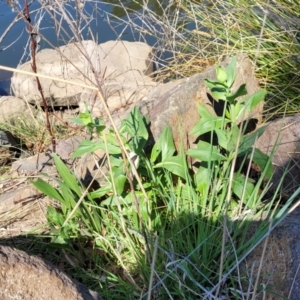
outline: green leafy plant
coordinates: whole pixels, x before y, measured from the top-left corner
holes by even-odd
[[[70,239],[75,239],[83,235],[80,230],[85,230],[82,228],[88,228],[92,232],[96,231],[97,232],[101,231],[101,224],[100,220],[101,214],[101,210],[91,210],[91,206],[95,208],[95,203],[88,192],[85,196],[83,185],[79,182],[68,168],[57,155],[53,153],[52,156],[60,178],[55,180],[57,187],[54,187],[42,179],[32,182],[35,187],[51,198],[57,200],[60,204],[61,209],[59,211],[51,206],[48,207],[47,217],[53,234],[53,243],[68,243]],[[74,211],[80,200],[81,205],[80,209]],[[70,217],[67,226],[65,226],[65,221]]]
[[[231,297],[237,281],[231,273],[240,261],[269,229],[265,222],[254,237],[248,238],[246,233],[252,218],[264,212],[270,212],[275,196],[268,204],[262,204],[263,193],[259,192],[262,179],[269,177],[272,171],[269,158],[253,147],[256,138],[262,134],[264,127],[246,135],[241,124],[245,114],[256,106],[264,98],[265,90],[248,96],[244,85],[232,92],[231,89],[235,79],[235,58],[227,68],[217,67],[217,81],[206,80],[216,101],[224,101],[224,109],[222,117],[214,115],[203,105],[199,106],[200,121],[193,128],[192,133],[201,136],[208,133],[211,137],[210,141],[200,140],[195,149],[184,150],[175,148],[171,127],[166,127],[152,147],[147,144],[149,138],[148,127],[150,121],[135,108],[121,124],[118,133],[105,127],[101,120],[93,118],[88,110],[73,121],[79,124],[85,126],[92,136],[98,135],[96,140],[83,140],[73,154],[73,159],[102,148],[106,155],[106,161],[109,171],[98,189],[92,190],[85,187],[54,153],[53,159],[58,171],[59,177],[53,186],[39,178],[34,184],[42,192],[61,203],[60,210],[49,207],[47,215],[54,243],[69,247],[78,240],[90,241],[95,249],[105,252],[102,258],[97,257],[93,258],[99,265],[120,266],[126,274],[125,283],[133,290],[141,292],[153,278],[154,267],[158,279],[152,289],[158,289],[162,300],[170,294],[174,297],[186,298],[201,297],[220,284],[220,274],[224,273],[225,278],[230,278],[230,283],[222,283],[223,287],[222,296]],[[243,167],[253,160],[261,167],[262,173],[258,179],[251,179]],[[109,289],[117,277],[121,281],[117,273],[105,271],[112,278],[107,280]],[[191,157],[198,163],[191,166],[188,162]],[[221,242],[225,233],[229,233],[230,238]],[[150,290],[141,297],[149,297]],[[217,143],[213,143],[214,134],[217,138]]]
[[[210,112],[203,104],[199,104],[199,109],[200,121],[196,124],[191,133],[199,136],[207,133],[211,133],[211,142],[199,141],[196,149],[191,149],[186,153],[192,157],[211,164],[213,163],[217,171],[222,170],[223,174],[219,176],[224,176],[232,164],[237,158],[241,161],[252,161],[258,165],[264,172],[264,176],[269,179],[272,174],[272,166],[269,162],[269,156],[263,153],[258,149],[253,147],[257,138],[264,132],[265,127],[258,128],[253,132],[249,134],[244,133],[246,126],[242,125],[246,114],[255,108],[265,97],[267,91],[261,90],[247,97],[246,84],[241,85],[236,91],[230,91],[235,80],[236,59],[235,57],[225,69],[220,66],[216,67],[216,73],[217,81],[205,79],[205,82],[216,101],[222,101],[224,104],[223,116],[217,116]],[[233,180],[232,189],[234,194],[247,205],[254,204],[249,199],[255,187],[254,182],[243,174],[240,167],[233,175]],[[213,134],[217,136],[217,144],[215,147],[212,142]],[[206,177],[197,184],[202,188],[206,181]],[[197,171],[201,174],[206,173],[203,166]]]

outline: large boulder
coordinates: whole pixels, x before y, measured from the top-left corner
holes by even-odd
[[[299,128],[300,120],[300,114],[296,114],[296,115],[278,119],[271,121],[266,124],[266,129],[262,136],[257,140],[256,145],[261,151],[269,155],[274,152],[274,155],[272,161],[274,169],[274,174],[272,178],[271,192],[276,189],[281,180],[283,180],[282,191],[282,196],[290,196],[300,185],[300,126]]]
[[[141,42],[115,41],[109,41],[98,45],[98,48],[101,55],[98,60],[100,71],[104,74],[105,70],[105,77],[113,77],[117,73],[118,75],[123,73],[129,70],[136,70],[146,75],[150,75],[153,71],[153,57],[152,48],[146,44]]]
[[[171,126],[176,146],[178,150],[182,141],[186,148],[194,143],[197,137],[190,134],[191,129],[195,126],[200,117],[198,111],[198,104],[202,103],[213,113],[219,115],[223,112],[218,103],[210,96],[210,92],[203,81],[206,79],[216,80],[216,67],[210,67],[203,72],[195,75],[189,78],[178,80],[177,84],[173,82],[166,85],[161,85],[155,88],[148,94],[146,99],[140,103],[140,108],[143,113],[148,116],[151,121],[151,130],[155,141],[162,131],[167,125]],[[242,54],[238,56],[236,68],[237,76],[234,84],[232,90],[236,90],[239,86],[245,83],[249,95],[254,93],[260,89],[258,81],[254,75],[252,64],[248,57]],[[263,101],[253,110],[244,116],[243,120],[250,119],[256,124],[260,123],[262,119]],[[228,59],[220,64],[225,67],[232,59]],[[182,131],[178,130],[181,126]]]
[[[75,85],[68,84],[44,78],[40,78],[41,84],[45,98],[49,106],[71,106],[78,105],[80,100],[80,96],[84,88],[76,84],[91,86],[95,86],[95,75],[102,84],[108,81],[120,82],[117,77],[125,77],[127,83],[134,80],[138,82],[150,79],[145,79],[147,75],[153,71],[152,56],[152,49],[147,44],[139,42],[115,41],[111,41],[98,45],[91,40],[80,43],[71,43],[56,49],[44,49],[36,54],[37,73],[65,80],[72,81]],[[41,104],[41,96],[38,90],[35,77],[19,73],[14,73],[11,86],[15,96],[25,99],[34,104]],[[18,67],[19,70],[28,71],[32,72],[31,66],[31,62],[26,62]]]
[[[29,111],[29,109],[27,105],[25,100],[23,99],[11,96],[3,96],[1,97],[0,98],[0,123],[4,123],[9,121],[23,114],[27,111]]]
[[[65,300],[101,300],[102,298],[96,293],[90,290],[78,282],[72,280],[68,277],[60,270],[49,263],[35,256],[30,256],[26,253],[22,251],[5,246],[0,246],[0,299],[5,300],[13,299],[32,300],[64,299]]]
[[[138,103],[138,101],[146,96],[157,84],[150,79],[152,78],[142,75],[138,70],[131,70],[119,75],[115,75],[112,80],[106,79],[101,86],[102,94],[109,111],[113,114],[117,111],[123,107],[128,107],[134,104]],[[86,110],[86,106],[91,110],[94,116],[101,117],[106,117],[106,113],[103,102],[99,98],[96,92],[88,89],[84,89],[81,94],[79,103],[80,111],[85,112]]]
[[[300,207],[297,207],[294,211],[287,216],[278,226],[273,229],[267,238],[262,241],[248,256],[245,261],[241,263],[239,270],[239,277],[242,281],[245,294],[253,291],[256,280],[258,280],[258,287],[255,299],[263,299],[272,300],[281,299],[300,300],[300,271],[299,273],[300,259]],[[261,222],[253,222],[250,224],[249,237],[254,234]],[[259,268],[261,263],[260,277],[257,278]],[[263,247],[266,247],[265,252]]]

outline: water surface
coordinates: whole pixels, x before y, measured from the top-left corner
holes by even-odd
[[[152,45],[156,42],[155,38],[148,36],[142,36],[132,30],[133,24],[143,25],[141,19],[135,17],[134,12],[141,11],[141,5],[136,1],[121,1],[131,12],[129,16],[121,6],[119,0],[109,0],[109,3],[103,3],[103,1],[95,0],[93,1],[86,1],[83,9],[84,15],[87,20],[80,23],[82,30],[81,32],[83,39],[90,39],[94,38],[98,43],[119,39],[131,41],[138,41],[145,40],[148,44]],[[22,19],[14,23],[14,21],[17,17],[17,12],[3,0],[0,0],[0,65],[15,67],[19,64],[29,60],[29,53],[28,44],[29,36],[26,23]],[[41,40],[39,44],[40,49],[53,47],[49,44],[56,46],[64,45],[72,40],[72,34],[67,23],[62,21],[61,26],[65,29],[67,33],[62,30],[58,30],[57,25],[48,13],[41,14],[39,9],[40,5],[38,1],[33,1],[30,10],[32,24],[40,23],[40,34],[48,40]],[[9,94],[10,80],[12,73],[0,70],[0,95]],[[150,0],[148,6],[158,14],[163,13],[162,6],[166,4],[166,0],[158,4],[157,0]],[[79,18],[76,18],[75,1],[68,1],[65,12],[73,16],[75,20],[79,22]],[[128,20],[128,17],[133,21],[130,26],[126,26],[126,23],[122,22]],[[23,8],[24,1],[17,2],[19,10]],[[4,33],[11,24],[14,24],[5,36]],[[55,19],[60,20],[59,15]],[[88,19],[91,15],[93,20]],[[144,1],[140,0],[141,4]]]

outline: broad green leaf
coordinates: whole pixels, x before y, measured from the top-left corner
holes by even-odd
[[[258,138],[263,134],[266,128],[266,126],[262,126],[252,133],[248,135],[245,135],[241,141],[239,148],[239,150],[238,154],[240,154],[246,151],[252,147],[257,139]]]
[[[122,154],[120,153],[122,152],[120,146],[112,144],[107,144],[107,146],[103,143],[101,144],[99,144],[99,148],[103,150],[104,151],[106,151],[106,146],[107,148],[108,154],[114,155],[118,154]]]
[[[51,242],[51,243],[56,244],[60,244],[64,245],[69,243],[68,242],[67,240],[70,238],[66,237],[68,238],[64,238],[64,237],[60,235],[55,237],[54,237],[52,241]]]
[[[86,113],[81,113],[80,112],[79,117],[73,119],[79,119],[81,124],[85,126],[87,126],[89,124],[94,123],[93,120],[92,115],[91,117],[90,113],[84,112]]]
[[[78,147],[73,153],[71,158],[73,159],[74,158],[80,157],[85,154],[94,152],[102,147],[102,146],[98,145],[101,144],[101,145],[104,143],[100,142],[95,142],[88,140],[83,140],[79,145]]]
[[[84,125],[79,117],[73,117],[75,118],[70,118],[69,120],[74,123],[78,125],[84,126]]]
[[[122,168],[122,172],[124,169],[124,162],[122,156],[116,156],[110,155],[109,157],[110,163],[113,168],[115,167],[120,168]]]
[[[149,120],[143,115],[142,115],[137,107],[134,107],[127,118],[123,120],[122,120],[121,124],[120,133],[124,133],[125,132],[129,133],[132,137],[138,136],[144,138],[146,141],[148,138],[148,134],[147,125],[149,124]]]
[[[227,75],[225,70],[220,66],[217,66],[216,69],[216,73],[217,79],[220,83],[225,84],[226,84],[227,79]]]
[[[235,145],[236,148],[236,145],[238,141],[239,136],[240,136],[240,143],[242,142],[244,137],[239,135],[242,135],[241,134],[239,127],[236,125],[232,125],[231,129],[230,133],[231,131],[231,140],[230,142]],[[233,150],[232,148],[232,151],[236,149],[234,148]]]
[[[267,164],[270,159],[270,157],[256,148],[257,149],[254,149],[253,161],[258,165],[261,171],[261,172],[265,171],[265,177],[268,179],[270,179],[273,175],[273,168],[272,163],[269,163],[268,168],[267,165]],[[265,170],[266,166],[267,168],[266,170]]]
[[[243,108],[240,103],[236,102],[235,104],[230,104],[229,112],[229,116],[232,123],[235,124],[237,123],[238,116]]]
[[[171,156],[173,157],[168,157],[160,163],[156,164],[154,168],[159,168],[161,167],[166,169],[171,172],[171,173],[181,177],[181,178],[186,179],[186,171],[184,159],[185,159],[184,156]]]
[[[198,108],[199,116],[202,118],[209,119],[215,117],[215,114],[214,114],[209,110],[208,109],[204,104],[200,103],[198,104]]]
[[[246,84],[242,84],[235,92],[228,96],[227,95],[227,100],[232,104],[234,103],[237,98],[242,96],[247,95],[247,93]]]
[[[162,132],[154,146],[151,152],[150,160],[154,163],[161,152],[162,161],[166,160],[166,158],[171,157],[174,153],[176,149],[175,148],[173,138],[172,131],[170,126],[167,126]]]
[[[74,118],[71,118],[70,120],[75,123],[80,125],[87,126],[89,124],[93,123],[93,120],[90,114],[88,113],[80,113],[78,117]]]
[[[207,87],[210,89],[216,86],[220,86],[224,88],[226,88],[226,86],[217,81],[208,79],[205,79],[204,81]]]
[[[245,113],[247,110],[247,106],[243,103],[245,102],[241,102],[240,104],[239,102],[239,106],[236,110],[236,118],[235,123],[238,123],[245,118]]]
[[[211,116],[209,117],[201,117],[200,121],[198,121],[196,125],[192,128],[191,133],[191,134],[200,136],[201,135],[208,132],[212,132],[213,130],[221,128],[226,124],[230,121],[229,120],[222,117],[215,117]]]
[[[98,134],[102,132],[106,127],[103,122],[104,121],[96,117],[94,120],[94,126],[96,129],[96,131]]]
[[[254,109],[261,101],[263,101],[267,93],[266,90],[259,90],[259,91],[248,97],[248,98],[245,102],[247,106],[247,109],[250,110]]]
[[[151,153],[150,158],[151,162],[155,162],[156,161],[158,157],[161,152],[160,145],[158,144],[158,140],[153,147]]]
[[[109,129],[108,132],[105,132],[100,135],[100,139],[103,141],[105,141],[108,145],[112,145],[116,147],[119,147],[119,142],[117,137],[115,133],[112,129]],[[126,145],[127,140],[122,134],[120,137],[123,143]],[[105,139],[104,137],[105,134]]]
[[[72,157],[73,158],[79,157],[86,153],[90,153],[94,152],[99,149],[101,149],[106,152],[106,148],[105,143],[101,142],[97,142],[86,140],[85,140],[81,142],[77,149],[73,152]],[[107,144],[108,153],[111,154],[119,154],[122,152],[121,151],[120,147],[112,144]]]
[[[226,86],[218,82],[216,83],[213,81],[206,79],[205,78],[205,83],[209,88],[212,94],[212,95],[215,99],[216,100],[222,100],[226,101],[226,96],[228,93]]]
[[[81,189],[77,180],[67,167],[58,156],[54,153],[52,153],[52,156],[56,167],[59,174],[66,185],[71,189],[80,197],[81,195]]]
[[[64,217],[62,214],[57,211],[54,207],[50,206],[48,206],[47,211],[47,218],[50,223],[54,225],[62,226],[65,218]]]
[[[236,76],[236,66],[237,56],[233,57],[231,61],[227,67],[225,69],[227,76],[227,84],[228,88],[231,88],[235,80]]]
[[[116,195],[118,196],[111,196],[106,199],[99,204],[102,206],[116,206],[118,201],[122,205],[126,204],[127,205],[131,204],[133,200],[133,197],[127,197],[128,195],[124,198],[120,196]]]
[[[197,183],[197,189],[202,195],[206,195],[208,189],[210,185],[210,176],[211,170],[210,170],[207,168],[200,167],[195,175],[196,185]]]
[[[143,150],[145,145],[146,145],[147,142],[148,141],[143,138],[136,136],[135,138],[131,138],[127,143],[127,147],[134,152],[139,153],[141,153]]]
[[[162,157],[162,161],[167,160],[165,159],[173,155],[176,149],[175,148],[173,139],[172,130],[170,126],[167,126],[163,131],[160,138],[161,138],[161,143]]]
[[[98,199],[102,197],[108,193],[112,191],[112,184],[110,183],[94,191],[89,193],[89,195],[91,198],[92,199]]]
[[[223,148],[228,151],[228,149],[229,149],[233,148],[229,144],[231,137],[231,133],[226,130],[222,129],[215,129],[216,135],[217,133],[218,140],[218,144]]]
[[[60,202],[63,202],[63,199],[60,193],[52,186],[43,180],[39,178],[35,181],[31,181],[32,184],[43,193],[51,198],[55,199]]]
[[[243,175],[238,173],[234,173],[232,185],[233,192],[241,201],[244,194],[244,197],[243,202],[246,204],[253,191],[255,187],[253,183],[252,184],[251,179],[247,178]],[[245,188],[245,192],[244,190]]]
[[[230,152],[234,151],[236,148],[239,132],[239,128],[235,125],[233,125],[230,131],[220,129],[216,129],[215,131],[218,137],[218,144],[227,151]]]
[[[235,102],[235,103],[230,105],[229,113],[229,117],[226,113],[226,115],[229,119],[230,117],[231,122],[235,124],[240,123],[238,122],[242,120],[241,119],[245,117],[245,113],[247,109],[246,110],[246,105],[242,101],[240,102]]]
[[[59,186],[60,190],[62,194],[63,199],[63,203],[67,208],[71,210],[75,207],[76,203],[75,197],[73,192],[72,191],[65,183],[61,182],[60,181]],[[79,195],[78,197],[77,195],[77,201],[78,199]]]
[[[126,182],[127,178],[125,175],[121,174],[113,178],[115,184],[116,190],[118,195],[121,195],[122,194],[124,190],[124,186]]]
[[[203,141],[199,141],[197,145],[197,149],[190,149],[187,151],[187,155],[198,159],[202,161],[211,161],[222,160],[226,160],[225,156],[222,155],[219,150],[218,147],[212,145],[208,143]]]
[[[132,141],[133,145],[132,144],[133,151],[141,151],[144,147],[147,141],[149,136],[147,127],[149,123],[149,121],[146,117],[142,115],[137,107],[134,107],[127,118],[121,121],[120,133],[127,133],[132,137]]]
[[[217,100],[221,100],[226,101],[226,98],[227,92],[222,89],[218,88],[213,88],[211,91],[213,98]]]

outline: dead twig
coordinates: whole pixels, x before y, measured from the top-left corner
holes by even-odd
[[[24,0],[25,12],[25,17],[27,21],[28,27],[28,31],[30,36],[31,48],[31,55],[32,61],[31,66],[34,73],[37,73],[36,60],[37,41],[36,40],[38,36],[37,32],[35,32],[31,23],[30,15],[27,0]],[[38,76],[36,76],[36,80],[38,89],[41,96],[44,108],[45,114],[46,123],[46,127],[50,135],[51,139],[53,152],[56,152],[56,142],[55,137],[53,133],[49,119],[49,112],[47,103],[45,99],[42,87]]]

